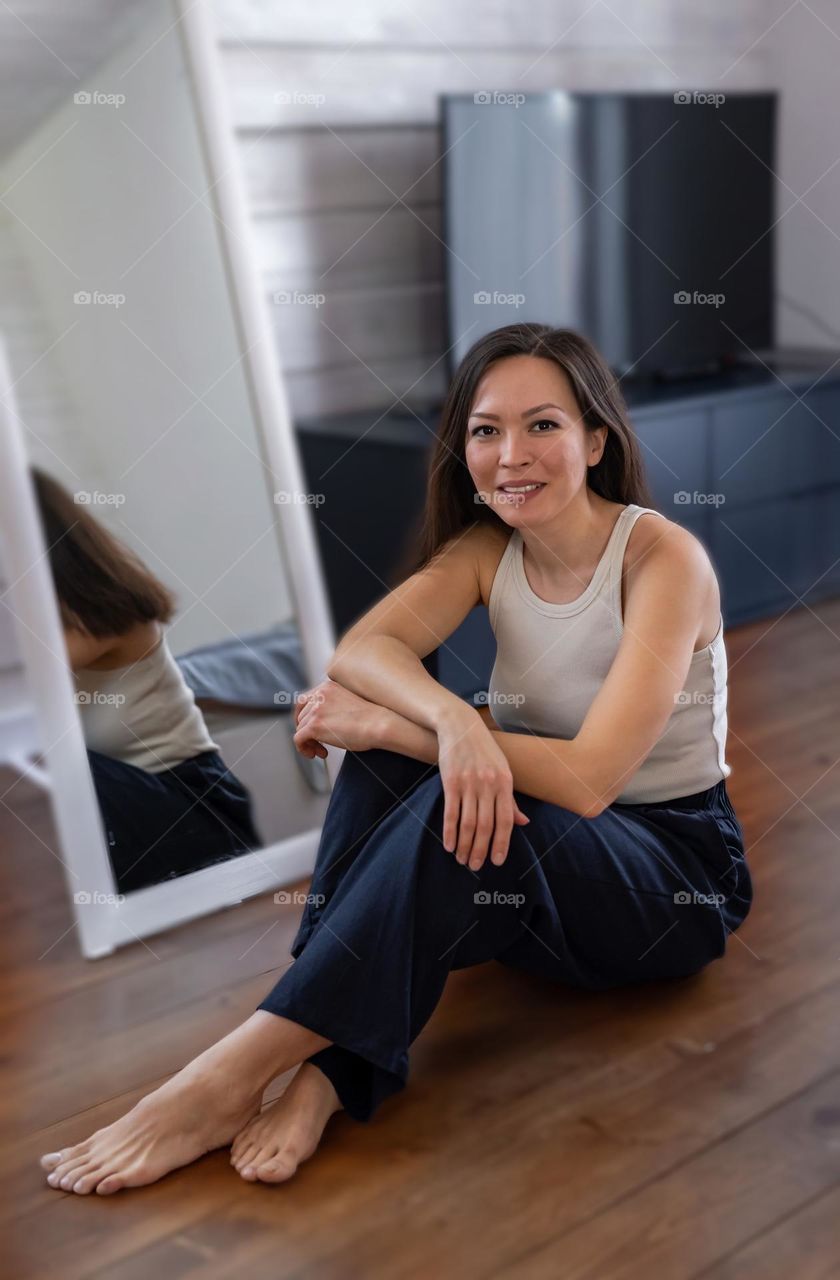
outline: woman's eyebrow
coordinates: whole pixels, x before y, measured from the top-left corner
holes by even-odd
[[[548,402],[525,411],[520,415],[523,419],[547,408],[553,408],[563,413],[567,413],[561,406]],[[470,415],[470,418],[478,416],[492,419],[495,421],[499,421],[499,416],[494,414],[477,411]]]

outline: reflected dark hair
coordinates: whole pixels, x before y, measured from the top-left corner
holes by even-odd
[[[36,467],[30,467],[62,623],[66,627],[82,628],[95,637],[124,634],[136,624],[155,620],[168,624],[175,611],[177,601],[169,589],[154,576],[137,556],[108,530],[56,480]]]
[[[444,544],[471,525],[483,522],[509,528],[487,503],[475,500],[476,490],[466,463],[465,444],[468,419],[481,378],[494,363],[509,356],[529,355],[551,360],[567,375],[587,429],[608,428],[604,451],[599,462],[588,469],[587,484],[595,493],[612,502],[653,507],[646,481],[641,453],[617,379],[593,344],[576,332],[544,324],[520,322],[499,328],[481,337],[465,355],[453,377],[442,410],[441,421],[428,470],[426,502],[422,522],[398,573],[397,583],[424,567]]]

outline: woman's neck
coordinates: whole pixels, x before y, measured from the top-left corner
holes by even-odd
[[[584,590],[604,552],[623,505],[607,501],[596,494],[575,499],[552,520],[533,528],[522,526],[521,531],[528,562],[539,582],[547,587],[554,586],[561,590],[577,587]]]

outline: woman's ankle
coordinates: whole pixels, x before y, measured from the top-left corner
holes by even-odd
[[[296,1023],[263,1010],[258,1011],[195,1059],[188,1065],[201,1074],[219,1075],[249,1091],[263,1091],[273,1079],[291,1069],[319,1050],[332,1043]]]

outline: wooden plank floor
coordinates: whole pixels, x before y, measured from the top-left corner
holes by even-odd
[[[3,849],[0,1110],[3,1137],[5,1276],[122,1280],[208,1278],[491,1277],[578,1280],[657,1278],[720,1280],[827,1280],[840,1275],[840,934],[840,600],[727,633],[730,668],[730,792],[745,831],[756,892],[752,913],[722,959],[693,980],[597,994],[562,988],[489,964],[452,974],[439,1008],[413,1048],[410,1087],[363,1126],[340,1114],[330,1122],[320,1151],[284,1186],[245,1184],[219,1151],[151,1186],[108,1197],[77,1197],[47,1188],[36,1158],[101,1127],[252,1011],[288,960],[298,911],[275,906],[270,895],[92,962],[79,957],[47,807],[15,786],[0,804]]]

